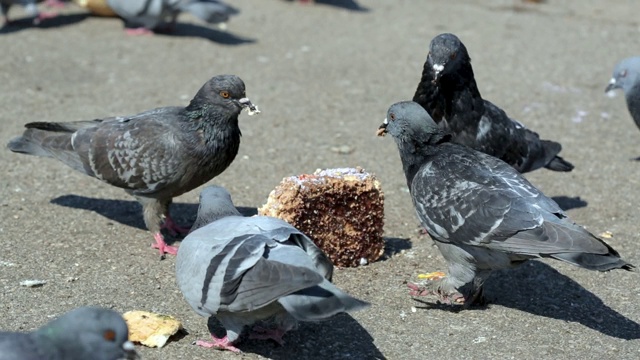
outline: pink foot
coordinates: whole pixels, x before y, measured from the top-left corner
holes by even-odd
[[[157,233],[155,235],[154,233],[154,238],[157,242],[151,246],[154,248],[159,249],[161,255],[164,255],[166,253],[174,255],[177,255],[178,248],[176,247],[167,245],[162,235],[163,234]]]
[[[233,352],[240,353],[241,351],[237,348],[232,345],[227,336],[221,338],[217,338],[212,335],[213,342],[208,342],[200,340],[197,340],[195,344],[202,347],[209,348],[215,348],[223,350],[228,350]]]
[[[439,291],[432,291],[426,288],[413,283],[406,283],[410,290],[410,296],[426,296],[433,295],[437,297],[440,302],[448,305],[461,304],[465,304],[465,300],[463,295],[459,293],[447,294],[442,293]]]
[[[188,228],[177,225],[170,215],[167,214],[164,223],[161,228],[163,229],[167,229],[170,233],[170,234],[174,236],[178,234],[185,234],[189,233],[190,229]]]
[[[126,28],[125,31],[126,34],[132,36],[149,35],[153,35],[153,31],[149,29],[143,28],[145,27],[141,27],[139,28]]]
[[[265,328],[258,326],[254,326],[252,330],[253,331],[249,336],[250,339],[269,340],[273,340],[279,344],[279,345],[284,346],[284,341],[282,338],[287,331],[279,328],[273,329]]]
[[[407,288],[408,286],[410,290],[409,293],[410,296],[426,296],[430,294],[431,294],[431,292],[425,288],[413,283],[407,283]]]
[[[34,18],[33,23],[35,25],[39,25],[41,22],[43,20],[57,17],[58,15],[57,13],[53,13],[41,12]]]
[[[46,6],[53,8],[63,8],[65,7],[65,3],[59,0],[46,0],[45,2]]]

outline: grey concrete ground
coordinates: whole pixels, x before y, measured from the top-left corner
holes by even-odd
[[[242,14],[230,22],[226,33],[202,27],[194,18],[184,15],[175,36],[125,37],[120,20],[84,16],[71,6],[66,15],[39,28],[8,28],[0,32],[0,141],[5,143],[29,121],[67,121],[130,114],[158,106],[186,104],[204,82],[215,74],[234,73],[245,79],[248,97],[264,111],[258,118],[241,115],[242,143],[237,159],[226,172],[211,182],[229,188],[237,205],[254,209],[264,203],[269,192],[283,177],[327,167],[360,166],[378,175],[386,195],[387,258],[362,268],[339,270],[334,278],[343,289],[374,304],[370,309],[317,324],[306,324],[285,337],[286,347],[251,339],[240,344],[242,355],[194,347],[191,342],[208,337],[207,320],[196,315],[182,298],[174,282],[174,258],[160,261],[142,221],[139,206],[122,191],[73,171],[54,161],[0,151],[0,329],[28,331],[77,306],[95,304],[122,311],[141,309],[170,314],[182,320],[189,334],[161,349],[138,348],[145,359],[378,359],[640,359],[639,274],[620,271],[596,273],[551,261],[534,261],[514,271],[496,274],[487,283],[488,308],[456,312],[412,300],[404,283],[425,272],[444,269],[443,259],[427,237],[420,235],[394,142],[374,137],[390,103],[411,98],[418,82],[430,38],[444,31],[457,33],[469,48],[481,93],[543,136],[563,143],[563,157],[576,165],[571,174],[541,170],[526,176],[548,195],[557,199],[573,219],[597,234],[609,230],[614,236],[607,241],[632,263],[640,264],[638,193],[640,134],[631,121],[621,95],[611,100],[602,94],[617,60],[640,52],[636,2],[592,0],[521,5],[520,1],[374,0],[328,0],[309,6],[277,0],[236,0]],[[172,213],[185,225],[195,218],[198,189],[177,199]],[[20,287],[20,280],[43,279],[48,283],[40,288]],[[346,145],[354,152],[340,155],[334,148]]]

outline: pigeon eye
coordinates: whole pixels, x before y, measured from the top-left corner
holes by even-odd
[[[228,91],[220,91],[219,95],[226,99],[230,97],[230,95]]]
[[[103,334],[103,338],[108,341],[113,342],[116,340],[116,333],[112,330],[106,330]]]
[[[625,77],[627,75],[627,71],[626,69],[624,70],[620,73],[620,77]]]
[[[392,113],[389,115],[389,119],[392,120],[392,121],[396,119],[396,117],[394,113]]]
[[[457,53],[456,52],[452,52],[454,53],[451,53],[450,58],[452,60],[456,58]]]

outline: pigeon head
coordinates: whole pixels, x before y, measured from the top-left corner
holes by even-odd
[[[105,360],[128,359],[138,359],[139,357],[132,342],[128,341],[128,330],[127,325],[121,315],[114,311],[96,307],[80,307],[65,314],[38,330],[36,334],[54,348],[66,359],[88,359]]]
[[[623,60],[615,66],[611,80],[605,90],[607,92],[617,89],[622,89],[626,93],[633,88],[640,79],[640,57],[632,57]]]
[[[226,216],[241,216],[241,213],[237,210],[232,201],[230,193],[225,188],[218,186],[208,186],[201,191],[199,202],[200,202],[197,214],[197,217],[190,231],[191,232],[212,222]]]
[[[244,82],[238,76],[232,75],[219,75],[214,77],[204,84],[190,103],[188,109],[195,110],[202,108],[205,104],[214,104],[223,107],[236,117],[242,109],[247,108],[249,116],[260,112],[257,107],[246,96]]]
[[[457,68],[458,64],[462,62],[470,61],[466,48],[456,35],[448,33],[444,33],[433,38],[429,46],[429,53],[427,56],[427,62],[432,72],[434,81],[438,81],[441,77],[453,69]]]
[[[431,144],[435,144],[450,136],[440,129],[425,109],[414,101],[404,101],[393,104],[388,110],[387,116],[383,123],[379,127],[377,134],[379,136],[383,136],[388,132],[400,147],[404,144],[417,142]]]

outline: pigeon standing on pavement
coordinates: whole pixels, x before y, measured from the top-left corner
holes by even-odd
[[[436,244],[449,266],[449,275],[431,283],[430,289],[445,302],[464,300],[466,307],[482,299],[482,285],[493,270],[512,267],[532,258],[553,258],[590,270],[607,271],[613,269],[631,270],[634,266],[624,261],[614,249],[569,219],[556,203],[538,190],[513,168],[501,160],[459,144],[452,143],[450,134],[437,125],[418,103],[407,101],[392,105],[383,124],[379,127],[378,135],[391,134],[397,144],[413,203],[420,221]]]
[[[85,360],[89,359],[100,360],[134,359],[139,358],[132,342],[128,341],[128,330],[127,325],[121,315],[114,311],[96,307],[82,307],[73,310],[48,323],[41,328],[29,333],[0,332],[0,360],[34,360],[38,359],[57,360]]]
[[[233,7],[219,0],[107,0],[108,5],[116,14],[124,19],[127,33],[131,35],[138,35],[151,34],[154,29],[158,29],[166,25],[170,31],[175,27],[177,16],[182,12],[188,12],[205,22],[212,24],[221,24],[227,22],[230,16],[238,14],[240,12]]]
[[[246,96],[244,82],[236,75],[220,75],[214,77],[204,84],[187,107],[166,107],[154,109],[130,116],[63,123],[36,122],[27,124],[23,135],[12,139],[7,146],[14,152],[54,158],[79,171],[125,190],[142,203],[145,223],[157,242],[153,245],[162,253],[176,254],[177,248],[167,245],[161,232],[162,227],[172,233],[189,231],[176,225],[168,213],[173,198],[200,186],[223,172],[233,161],[239,149],[241,133],[238,124],[238,116],[243,108],[247,108],[250,115],[259,112]]]
[[[622,89],[624,92],[628,109],[637,127],[640,128],[640,57],[632,57],[623,60],[617,64],[614,70],[613,75],[608,85],[604,91],[607,92],[617,89]]]
[[[437,36],[431,41],[421,80],[414,95],[413,100],[425,108],[440,127],[451,132],[453,136],[453,142],[465,145],[477,150],[501,159],[522,173],[532,171],[543,167],[556,171],[571,171],[574,166],[557,155],[562,148],[559,143],[540,139],[538,134],[528,129],[520,123],[508,117],[504,111],[492,103],[482,98],[475,81],[469,55],[463,43],[453,34],[446,33]]]
[[[313,321],[322,320],[342,312],[359,310],[368,304],[346,294],[330,282],[334,266],[325,254],[306,236],[283,220],[266,216],[243,217],[233,205],[230,194],[224,188],[211,186],[202,190],[197,218],[191,232],[182,242],[176,260],[176,276],[178,285],[186,300],[199,315],[207,317],[215,316],[226,329],[226,336],[218,339],[212,334],[213,342],[197,341],[198,345],[225,349],[236,352],[240,351],[232,345],[238,338],[244,326],[252,325],[261,320],[274,319],[277,329],[253,328],[252,338],[272,339],[282,344],[282,337],[285,332],[295,327],[297,321]]]

